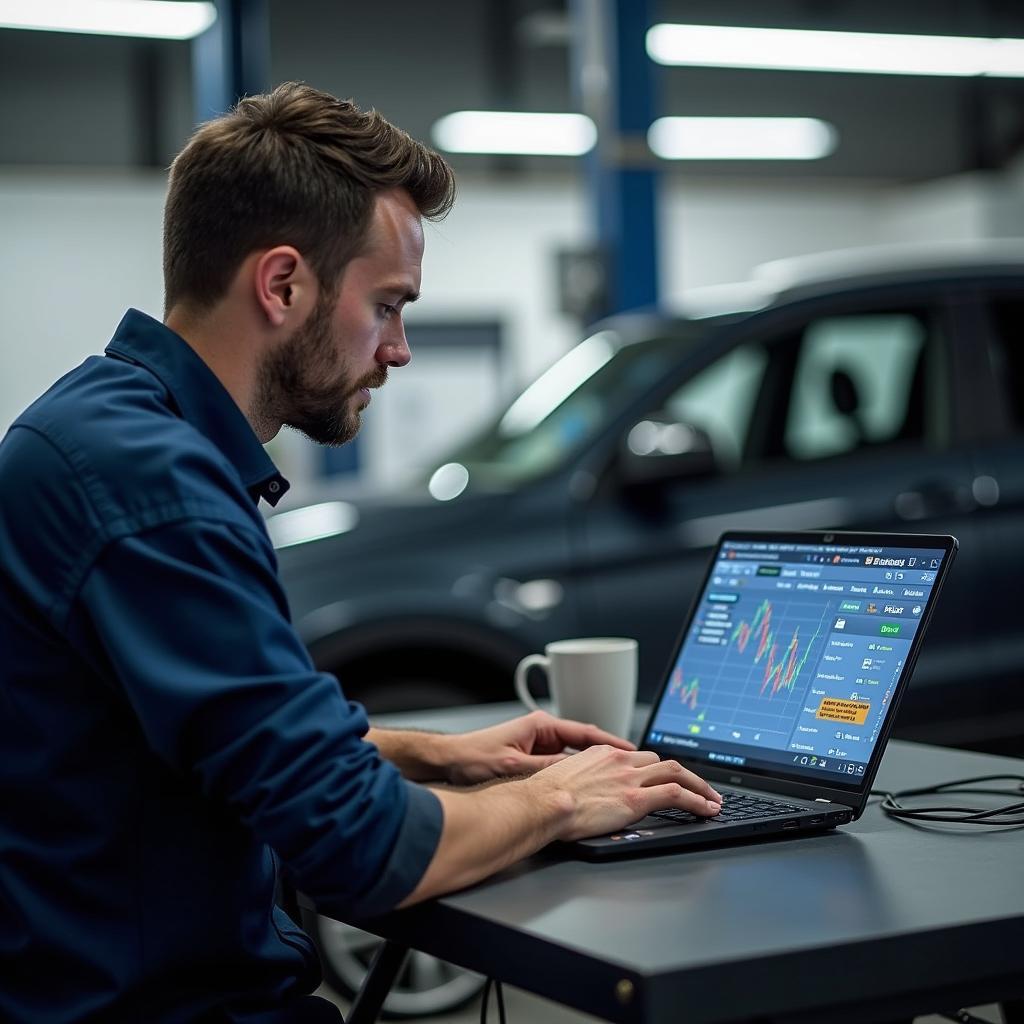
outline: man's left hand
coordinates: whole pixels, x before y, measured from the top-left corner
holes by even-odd
[[[569,756],[568,748],[580,750],[593,745],[606,744],[626,750],[636,750],[632,743],[589,724],[557,718],[543,711],[536,712],[487,728],[449,737],[449,753],[448,776],[450,782],[462,785],[475,784],[502,777],[530,775]]]

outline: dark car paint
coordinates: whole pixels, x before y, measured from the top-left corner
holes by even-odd
[[[1024,568],[1022,439],[1014,431],[1003,386],[989,356],[988,322],[977,300],[993,290],[1024,287],[1024,268],[910,274],[865,285],[819,285],[764,311],[703,322],[704,338],[694,343],[694,325],[647,317],[618,318],[610,325],[625,342],[683,330],[679,361],[663,380],[623,403],[588,447],[552,473],[504,493],[477,493],[471,487],[454,501],[438,503],[423,489],[360,504],[360,524],[348,534],[278,551],[296,625],[320,665],[338,673],[343,685],[371,707],[392,708],[385,693],[396,678],[427,683],[406,699],[428,705],[454,693],[489,700],[511,696],[511,671],[518,658],[561,636],[616,634],[634,636],[641,642],[640,697],[649,698],[657,686],[714,538],[727,527],[832,528],[949,533],[960,537],[961,556],[944,592],[896,733],[942,742],[1006,749],[1024,734],[1024,692],[1018,686],[1024,643],[1011,595]],[[661,489],[624,489],[616,472],[624,434],[684,380],[743,340],[780,336],[813,315],[891,307],[936,309],[947,337],[950,438],[936,450],[917,443],[805,463],[778,459],[746,472],[676,482]],[[561,587],[563,599],[545,610],[524,607],[515,600],[519,583],[550,579]],[[980,505],[971,491],[979,475],[999,481],[1000,500],[993,508]]]

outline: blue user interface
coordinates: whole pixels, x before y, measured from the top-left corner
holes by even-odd
[[[660,748],[680,748],[678,756],[730,766],[771,769],[854,783],[865,773],[946,554],[942,549],[725,541],[721,547],[645,741]]]

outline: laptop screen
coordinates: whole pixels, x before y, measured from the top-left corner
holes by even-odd
[[[950,556],[943,547],[898,546],[899,537],[884,537],[885,544],[871,543],[870,535],[836,536],[837,544],[725,537],[721,543],[645,737],[646,744],[686,760],[801,777],[831,785],[857,784],[864,778],[945,559]]]

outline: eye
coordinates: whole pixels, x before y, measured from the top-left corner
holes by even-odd
[[[387,304],[380,304],[379,307],[381,318],[387,320],[398,314],[398,310],[395,306]]]

